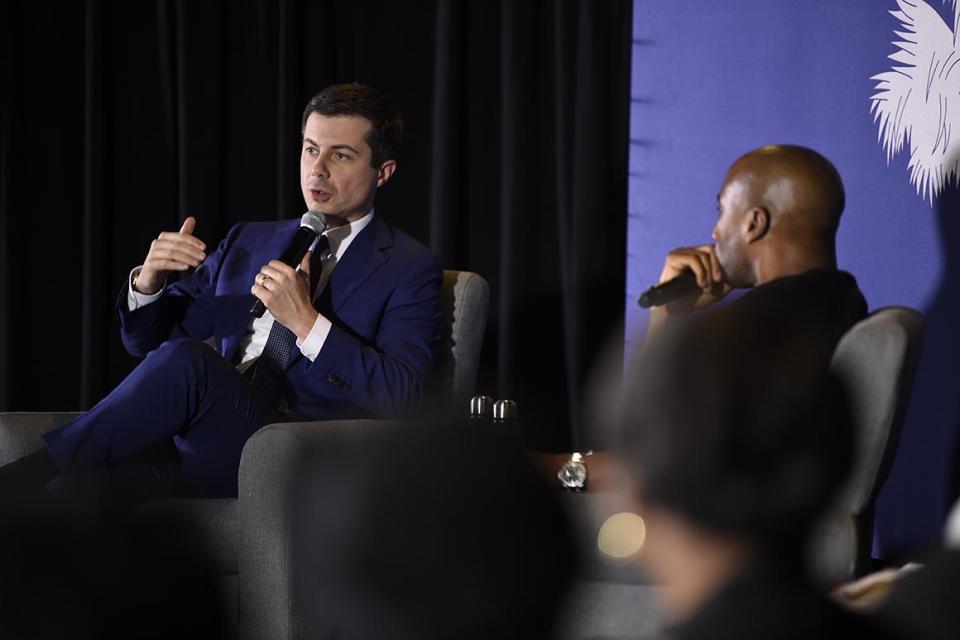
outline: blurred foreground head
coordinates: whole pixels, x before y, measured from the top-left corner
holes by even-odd
[[[717,314],[668,333],[640,355],[626,386],[622,432],[624,456],[635,479],[635,488],[643,506],[673,515],[700,530],[745,542],[758,552],[767,550],[796,559],[805,535],[833,500],[851,464],[853,435],[845,391],[839,380],[829,373],[816,348],[802,335],[791,341],[775,338],[779,328],[736,322]]]
[[[566,522],[554,498],[529,465],[518,438],[494,425],[454,422],[442,424],[361,423],[334,435],[305,462],[298,522],[295,528],[300,590],[308,599],[300,604],[310,636],[350,640],[389,638],[397,640],[437,638],[547,638],[575,563],[572,541]]]

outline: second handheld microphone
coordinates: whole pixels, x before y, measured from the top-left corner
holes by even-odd
[[[664,305],[687,296],[700,289],[695,275],[691,270],[686,270],[673,279],[651,287],[640,296],[638,303],[643,308],[647,308]]]

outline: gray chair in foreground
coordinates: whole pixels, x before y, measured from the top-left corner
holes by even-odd
[[[239,499],[166,500],[148,504],[138,510],[142,519],[175,517],[189,521],[201,539],[195,542],[203,548],[218,577],[228,617],[239,622],[238,632],[244,638],[282,639],[295,637],[295,612],[290,609],[289,584],[285,581],[294,560],[286,555],[289,532],[285,505],[287,464],[292,461],[303,443],[320,442],[340,430],[393,424],[388,421],[366,420],[339,421],[268,425],[253,435],[244,447],[239,474]],[[481,276],[472,272],[445,270],[442,289],[443,330],[441,348],[432,378],[428,381],[423,402],[424,411],[435,411],[447,406],[466,411],[468,398],[473,394],[488,314],[489,286]],[[41,448],[41,435],[74,419],[79,412],[26,412],[0,414],[0,466]]]
[[[836,507],[827,517],[811,542],[811,562],[814,573],[825,584],[835,584],[870,571],[876,499],[889,473],[897,448],[923,343],[923,318],[920,312],[906,307],[887,307],[876,310],[849,330],[839,342],[830,368],[846,382],[850,395],[857,441],[856,457],[853,468]]]

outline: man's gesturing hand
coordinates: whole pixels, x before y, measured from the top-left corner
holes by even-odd
[[[152,242],[142,268],[134,282],[135,290],[145,294],[152,294],[160,290],[168,274],[173,271],[185,271],[191,268],[196,268],[206,257],[204,243],[192,235],[196,225],[196,219],[191,216],[186,219],[178,232],[163,232]]]
[[[277,321],[292,331],[301,341],[305,340],[316,321],[318,313],[311,304],[309,286],[309,270],[310,252],[302,260],[299,272],[279,260],[272,260],[261,268],[251,289],[251,293],[261,300]]]

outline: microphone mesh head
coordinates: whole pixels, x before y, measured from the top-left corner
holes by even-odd
[[[322,234],[325,230],[326,227],[325,216],[321,213],[309,211],[302,215],[300,225],[307,227],[313,230],[318,234]]]

